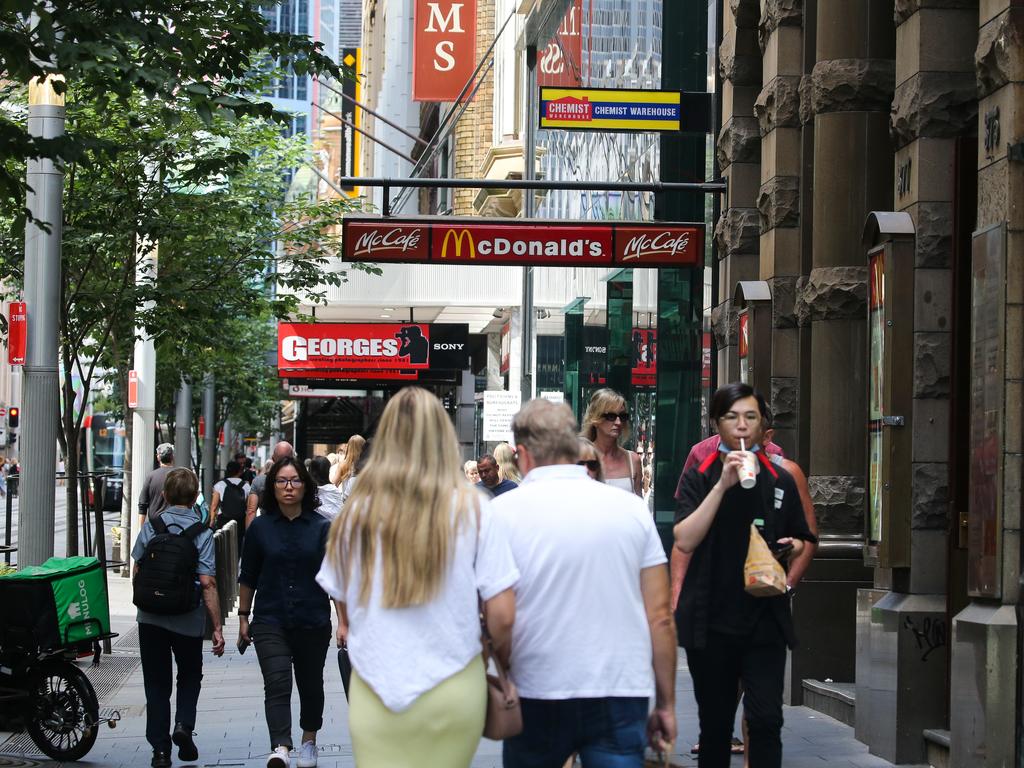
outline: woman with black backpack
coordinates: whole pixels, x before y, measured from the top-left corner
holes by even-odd
[[[324,696],[323,670],[332,633],[329,598],[315,580],[325,555],[330,521],[316,512],[319,505],[317,486],[302,462],[288,456],[277,461],[269,471],[260,504],[263,514],[252,522],[246,534],[239,583],[239,647],[254,642],[265,684],[265,710],[272,751],[267,760],[267,768],[290,768],[292,745],[291,693],[293,672],[300,699],[301,746],[295,765],[299,768],[313,768],[317,763],[316,734],[323,724]]]

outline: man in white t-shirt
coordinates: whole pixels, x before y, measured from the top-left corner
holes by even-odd
[[[510,670],[521,697],[524,725],[522,734],[504,742],[504,768],[562,765],[571,754],[578,751],[585,766],[641,766],[645,744],[662,749],[676,738],[675,701],[676,639],[671,607],[667,559],[650,514],[640,497],[590,479],[584,467],[578,465],[577,424],[568,406],[537,399],[526,404],[513,419],[512,427],[523,484],[493,501],[494,521],[508,539],[521,577],[516,586],[516,619],[513,627]],[[655,709],[649,714],[649,696],[655,692]]]

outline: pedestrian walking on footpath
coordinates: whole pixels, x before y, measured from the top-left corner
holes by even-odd
[[[511,446],[506,443],[499,443],[495,448],[493,454],[499,470],[499,477],[503,480],[511,481],[517,485],[522,482],[522,476],[518,468],[515,463],[514,455],[514,451]]]
[[[783,562],[800,554],[806,542],[816,542],[806,522],[795,482],[786,470],[770,461],[762,447],[769,414],[764,398],[746,384],[736,383],[721,387],[711,399],[710,415],[728,452],[717,451],[684,474],[674,528],[675,546],[692,555],[676,611],[680,645],[684,646],[697,700],[700,725],[698,764],[701,768],[724,768],[729,766],[738,687],[742,683],[744,711],[748,729],[747,751],[752,768],[779,768],[782,758],[781,730],[783,723],[782,699],[787,647],[796,643],[787,594],[757,598],[745,590],[744,567],[754,526]],[[752,484],[748,489],[739,484],[741,472]]]
[[[247,500],[245,525],[246,529],[251,526],[261,508],[265,492],[267,477],[273,464],[282,459],[294,456],[294,450],[291,444],[286,441],[276,443],[272,453],[272,457],[263,473],[256,476],[251,483]]]
[[[317,511],[329,521],[333,521],[340,511],[343,503],[342,491],[330,482],[329,478],[331,467],[329,459],[323,456],[316,456],[310,461],[309,472],[317,486],[320,505]]]
[[[642,768],[645,744],[665,750],[676,740],[675,697],[676,645],[665,553],[651,516],[640,497],[588,478],[586,467],[578,465],[579,447],[576,422],[569,406],[535,398],[514,416],[512,426],[518,462],[525,478],[517,491],[493,500],[495,528],[507,534],[520,577],[516,587],[516,618],[513,630],[510,672],[521,697],[524,732],[504,742],[503,768],[560,767],[573,752],[579,753],[585,766]],[[649,710],[649,696],[655,692],[654,710]]]
[[[599,482],[604,483],[604,476],[599,453],[595,445],[589,439],[582,437],[578,437],[579,455],[576,464],[585,467],[590,478]]]
[[[481,643],[480,600],[498,659],[507,664],[511,626],[515,615],[513,587],[519,577],[505,538],[492,525],[490,503],[464,481],[455,430],[439,399],[422,388],[406,387],[391,399],[384,410],[374,440],[372,453],[351,497],[332,526],[328,556],[318,578],[347,619],[347,645],[353,670],[350,688],[350,726],[356,763],[361,768],[466,768],[470,764],[483,732],[487,694]]]
[[[366,446],[366,440],[359,434],[353,436],[348,440],[346,452],[334,469],[334,476],[330,479],[341,490],[343,501],[350,495],[355,483],[357,473],[361,468],[361,462]]]
[[[166,768],[171,765],[170,754],[172,743],[178,746],[178,758],[184,761],[198,760],[198,751],[193,740],[203,669],[202,649],[207,616],[212,627],[214,656],[223,656],[224,644],[215,571],[214,536],[193,508],[199,493],[198,479],[187,467],[169,470],[163,480],[163,497],[167,505],[157,518],[147,519],[140,530],[132,554],[135,561],[133,576],[140,652],[146,700],[146,737],[153,749],[151,768]],[[177,669],[175,724],[171,731],[172,658]],[[182,605],[190,606],[182,612],[167,613],[174,608],[167,603],[181,592]]]
[[[236,460],[231,460],[226,466],[224,479],[214,483],[210,505],[210,527],[216,530],[224,527],[231,521],[236,522],[235,535],[237,543],[237,551],[240,558],[243,547],[245,530],[246,503],[250,487],[243,477],[243,466]]]
[[[317,764],[316,737],[323,723],[324,700],[324,667],[331,636],[330,600],[315,579],[325,555],[329,522],[316,511],[319,505],[316,485],[302,463],[291,456],[276,461],[267,475],[261,506],[263,511],[247,531],[239,578],[239,646],[254,643],[264,681],[266,718],[272,751],[265,764],[270,768],[291,768],[292,732],[291,699],[293,674],[299,694],[302,737],[296,764],[299,768],[311,768]]]
[[[477,465],[480,481],[475,487],[484,492],[490,497],[496,497],[515,489],[519,487],[517,483],[508,479],[502,479],[500,473],[497,461],[493,455],[486,454],[477,459]]]
[[[142,485],[139,500],[139,530],[141,531],[147,518],[151,519],[161,513],[166,508],[167,504],[161,493],[164,486],[165,479],[169,472],[174,469],[174,446],[170,443],[162,443],[156,447],[156,456],[159,466],[148,475]]]
[[[593,394],[584,417],[582,436],[592,441],[598,450],[602,464],[605,483],[630,492],[642,497],[642,465],[638,454],[622,447],[621,443],[630,437],[630,415],[623,397],[613,389],[603,388]]]

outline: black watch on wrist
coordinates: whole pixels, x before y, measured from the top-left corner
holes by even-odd
[[[247,610],[245,611],[241,611],[241,610],[236,613],[240,617],[248,617],[251,615],[251,611]]]

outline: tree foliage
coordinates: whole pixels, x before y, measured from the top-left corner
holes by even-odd
[[[56,73],[64,77],[68,86],[78,88],[78,100],[91,102],[101,111],[131,103],[141,94],[163,107],[158,117],[169,127],[180,118],[183,99],[190,111],[209,125],[216,114],[272,117],[272,106],[251,88],[250,75],[271,65],[286,67],[300,75],[325,73],[340,78],[338,66],[322,53],[322,45],[306,37],[270,31],[263,10],[275,3],[249,0],[0,0],[0,80],[21,84]],[[116,149],[120,139],[89,131],[85,125],[69,129],[65,137],[45,140],[28,136],[25,124],[0,109],[0,157],[48,157],[81,164],[94,161],[98,154]],[[0,197],[15,203],[24,197],[22,179],[5,166],[0,167]]]

